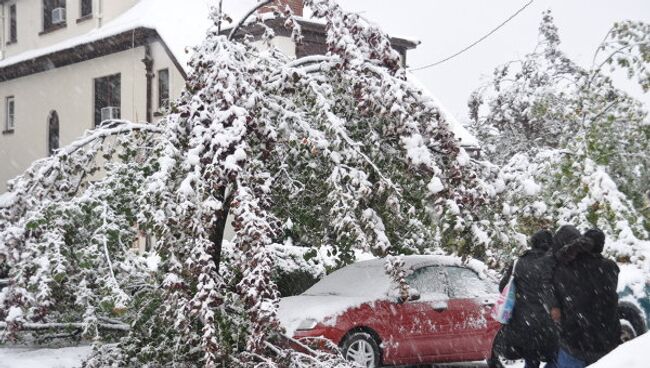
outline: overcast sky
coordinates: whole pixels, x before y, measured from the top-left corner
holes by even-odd
[[[497,65],[519,58],[533,50],[537,40],[539,24],[543,10],[551,9],[560,31],[563,50],[581,65],[590,65],[594,51],[614,22],[627,19],[650,22],[650,0],[535,0],[526,10],[492,36],[465,53],[439,66],[415,73],[461,122],[467,120],[466,102],[471,92],[481,84]],[[393,35],[420,40],[422,44],[409,54],[408,64],[413,67],[429,64],[453,54],[481,37],[506,19],[524,5],[529,0],[338,0],[345,9],[359,12]],[[617,81],[624,88],[650,104],[650,94],[644,94],[634,85],[621,76]]]

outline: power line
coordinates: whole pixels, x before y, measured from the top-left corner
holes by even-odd
[[[441,64],[458,56],[467,51],[481,42],[486,39],[508,23],[522,12],[535,1],[533,0],[528,0],[530,1],[503,22],[493,29],[488,33],[476,41],[459,51],[450,56],[436,62],[430,64],[415,68],[411,68],[410,71],[417,71],[427,69]]]

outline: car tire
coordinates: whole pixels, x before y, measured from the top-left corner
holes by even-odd
[[[634,305],[621,304],[617,310],[618,316],[621,321],[621,340],[624,342],[628,341],[647,332],[647,328],[644,321],[642,314]]]
[[[620,319],[621,325],[621,342],[624,343],[629,341],[632,340],[637,337],[637,333],[632,324],[628,321],[624,319]]]
[[[377,368],[381,366],[381,351],[378,343],[372,335],[366,332],[356,332],[349,335],[345,340],[342,346],[342,351],[343,355],[346,360],[355,362],[359,364],[363,367],[372,368]]]

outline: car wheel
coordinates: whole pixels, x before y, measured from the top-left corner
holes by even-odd
[[[345,341],[342,347],[343,356],[344,356],[346,360],[357,363],[362,367],[371,368],[376,368],[380,366],[380,349],[378,343],[370,334],[363,332],[358,332],[350,335]]]
[[[621,326],[621,342],[624,343],[629,341],[632,340],[637,337],[637,333],[633,326],[629,321],[622,319],[620,320]]]
[[[645,324],[642,312],[639,311],[637,307],[628,303],[620,303],[618,310],[618,316],[621,322],[621,340],[624,342],[628,341],[647,332],[647,328]]]

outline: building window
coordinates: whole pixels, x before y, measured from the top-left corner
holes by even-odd
[[[48,118],[48,155],[54,155],[55,151],[59,149],[59,119],[58,115],[56,111],[52,111]]]
[[[5,127],[5,131],[9,132],[14,130],[15,128],[15,98],[12,96],[6,98],[6,104]]]
[[[158,105],[160,110],[164,109],[169,107],[170,85],[169,80],[169,69],[163,69],[158,71]]]
[[[81,0],[81,12],[80,16],[81,18],[90,17],[92,14],[92,0]]]
[[[9,39],[8,43],[16,43],[17,41],[17,17],[16,4],[13,4],[9,6]]]
[[[46,31],[60,28],[66,25],[66,0],[43,0],[43,30]]]
[[[94,122],[96,127],[100,125],[102,121],[120,119],[121,115],[121,101],[120,97],[121,89],[121,78],[120,74],[116,74],[110,76],[94,79],[94,90],[95,94],[94,99]]]

